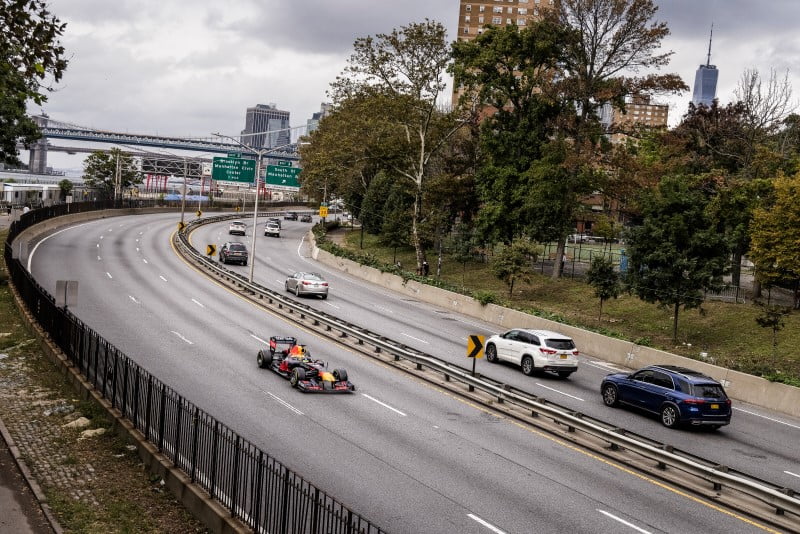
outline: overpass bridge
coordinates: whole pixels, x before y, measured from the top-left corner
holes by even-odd
[[[190,151],[219,154],[225,154],[233,152],[242,152],[242,146],[228,139],[211,136],[203,138],[186,138],[117,132],[95,129],[54,120],[45,115],[33,117],[42,131],[42,138],[28,148],[30,152],[29,165],[30,172],[44,174],[47,167],[47,151],[77,152],[96,151],[82,147],[54,146],[48,142],[53,139],[122,145],[129,147],[155,148]],[[263,158],[290,161],[299,161],[298,145],[294,144],[265,153]],[[307,126],[302,126],[291,129],[304,131]],[[163,154],[148,154],[152,156],[163,156]]]

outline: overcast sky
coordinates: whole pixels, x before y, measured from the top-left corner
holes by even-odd
[[[236,136],[243,128],[247,106],[272,103],[291,113],[291,126],[302,126],[325,100],[329,83],[340,73],[351,52],[354,38],[386,32],[428,18],[444,23],[452,40],[456,35],[459,1],[455,0],[131,0],[50,0],[51,11],[68,24],[62,40],[70,60],[65,76],[42,107],[31,108],[31,112],[45,111],[52,119],[107,130],[166,135],[200,137],[215,132]],[[705,63],[710,25],[714,24],[712,62],[720,69],[717,97],[727,103],[744,69],[756,68],[766,77],[771,67],[784,74],[788,68],[796,96],[800,96],[800,35],[796,30],[800,4],[797,0],[656,0],[660,8],[656,19],[666,21],[672,32],[664,47],[674,52],[672,63],[665,71],[678,73],[691,88],[698,64]],[[670,124],[675,124],[691,99],[691,91],[670,101]],[[70,166],[67,156],[51,153],[49,159],[54,166]]]

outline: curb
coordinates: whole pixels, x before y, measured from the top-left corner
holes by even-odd
[[[42,512],[55,534],[63,534],[64,532],[62,528],[56,519],[48,503],[47,498],[33,476],[3,421],[0,418],[0,434],[5,442],[18,468],[37,501]]]

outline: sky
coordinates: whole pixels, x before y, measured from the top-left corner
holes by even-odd
[[[49,0],[50,10],[68,25],[62,39],[70,65],[44,105],[29,107],[31,113],[45,112],[54,120],[105,130],[186,137],[204,137],[215,131],[236,137],[244,126],[246,108],[259,104],[276,104],[278,108],[289,111],[291,126],[302,126],[327,99],[329,85],[346,65],[355,38],[382,33],[428,18],[445,24],[450,39],[455,39],[458,19],[459,0],[163,0]],[[655,19],[667,23],[671,31],[662,48],[674,52],[671,63],[661,71],[678,73],[691,89],[698,64],[706,62],[710,27],[715,25],[711,62],[720,70],[717,95],[723,104],[729,101],[744,70],[756,68],[765,79],[773,68],[782,76],[788,71],[798,101],[800,94],[800,32],[796,32],[800,3],[796,0],[773,0],[755,3],[751,0],[656,0],[659,10]],[[658,99],[670,104],[670,123],[676,125],[691,99],[691,90],[678,97]],[[82,157],[50,152],[48,160],[55,168],[80,168]]]

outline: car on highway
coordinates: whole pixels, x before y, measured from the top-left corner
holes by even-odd
[[[242,265],[247,265],[249,253],[244,243],[236,242],[226,242],[221,246],[219,253],[219,261],[224,264],[235,263],[239,263]]]
[[[300,222],[313,222],[313,218],[311,214],[307,214],[307,213],[300,216]]]
[[[230,222],[229,227],[229,234],[232,235],[242,235],[242,236],[246,235],[246,224],[241,221],[238,220]]]
[[[486,342],[485,351],[487,362],[494,363],[505,361],[520,366],[523,373],[530,376],[538,372],[552,372],[562,378],[566,378],[578,370],[578,351],[573,340],[567,336],[556,332],[545,330],[523,329],[519,328],[510,330],[504,333],[491,336]]]
[[[296,296],[309,295],[318,296],[325,300],[328,296],[328,283],[319,273],[305,272],[296,272],[288,277],[285,282],[285,291],[294,292]]]
[[[280,237],[280,232],[281,228],[277,225],[269,221],[265,226],[264,233],[265,236]]]
[[[268,217],[266,221],[267,224],[272,223],[278,226],[278,229],[282,227],[281,223],[281,219],[276,217]]]
[[[268,368],[283,377],[289,379],[292,386],[304,392],[329,393],[349,393],[356,390],[356,386],[349,381],[346,370],[340,368],[329,371],[325,362],[319,359],[312,358],[310,352],[305,345],[300,345],[294,337],[269,336],[269,348],[259,350],[257,357],[258,368]]]
[[[731,402],[720,383],[707,375],[684,367],[669,365],[651,365],[631,373],[616,373],[608,375],[603,379],[600,389],[604,404],[611,407],[624,404],[659,416],[663,425],[672,428],[685,424],[696,426],[709,426],[715,429],[730,423],[732,412]]]
[[[287,220],[294,220],[294,221],[298,220],[298,215],[297,213],[292,211],[293,212],[288,212],[284,215],[284,219]]]

